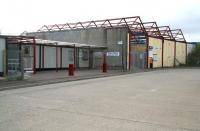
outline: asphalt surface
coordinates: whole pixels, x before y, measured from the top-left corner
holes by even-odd
[[[63,131],[134,131],[200,131],[200,69],[171,69],[169,70],[163,70],[116,76],[93,79],[87,80],[67,82],[26,88],[22,88],[14,90],[0,91],[0,131],[56,131],[54,130]]]

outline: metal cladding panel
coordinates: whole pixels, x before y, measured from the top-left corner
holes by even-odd
[[[33,46],[31,45],[22,45],[23,54],[24,58],[23,56],[24,61],[24,65],[22,66],[24,66],[24,70],[32,70],[33,68],[33,57],[34,59],[33,55],[34,57],[33,52]]]
[[[131,44],[131,61],[130,63],[131,69],[137,70],[138,69],[144,69],[146,65],[146,56],[147,58],[146,51],[146,45],[144,44]]]
[[[175,53],[174,55],[175,42],[173,41],[168,40],[164,40],[164,44],[163,57],[163,66],[166,67],[173,67],[174,65],[174,57]]]
[[[74,64],[74,49],[72,48],[62,48],[62,67],[65,68],[69,66],[69,64]]]
[[[131,47],[131,51],[134,52],[134,51],[137,52],[146,52],[146,45],[142,44],[132,44]]]
[[[61,68],[61,62],[60,64],[61,60],[61,53],[60,48],[62,47],[57,47],[57,68]]]
[[[176,42],[176,65],[182,64],[186,64],[186,43],[178,42]]]
[[[79,49],[79,57],[78,55],[79,59],[78,58],[79,61],[79,67],[89,67],[89,49]]]
[[[39,68],[40,58],[40,46],[37,45],[36,48],[36,68]]]
[[[106,42],[107,50],[108,54],[110,52],[117,53],[120,55],[113,56],[107,55],[106,58],[107,63],[110,69],[111,68],[118,68],[122,69],[122,68],[126,69],[127,65],[127,42],[128,44],[127,39],[128,29],[126,28],[110,28],[112,29],[107,29],[107,33],[105,37],[107,44]]]
[[[152,49],[151,52],[149,49],[149,55],[152,55],[153,61],[153,66],[154,68],[161,67],[162,67],[162,39],[160,39],[149,37],[149,46],[153,48]]]
[[[96,50],[98,51],[94,51],[93,54],[93,67],[96,68],[100,68],[103,62],[103,56],[104,52],[100,50]]]
[[[44,49],[44,68],[56,68],[56,47],[45,46]]]
[[[44,32],[40,32],[30,33],[27,35],[32,36],[36,36],[36,38],[43,39],[53,40],[58,41],[70,42],[75,43],[92,44],[92,45],[105,46],[105,30],[107,29],[101,28],[92,28],[88,29],[82,29],[68,30],[58,31]]]
[[[5,49],[5,39],[4,38],[0,38],[0,72],[4,72],[4,63],[5,65],[4,61],[4,57],[3,52]]]

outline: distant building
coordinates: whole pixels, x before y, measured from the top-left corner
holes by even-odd
[[[200,44],[200,42],[188,42],[187,45],[187,54],[191,53],[191,51],[195,48],[197,44]]]

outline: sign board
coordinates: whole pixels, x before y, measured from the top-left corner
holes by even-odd
[[[11,80],[22,80],[24,77],[24,69],[23,52],[19,50],[15,51],[11,50],[6,52],[8,53],[7,62],[8,67],[7,70],[8,74],[6,75],[8,75],[8,79]]]
[[[118,44],[121,45],[123,44],[123,41],[118,41]]]
[[[153,56],[153,51],[151,50],[150,50],[148,55],[150,55],[148,56],[152,58]]]
[[[158,59],[157,54],[153,54],[153,61],[157,61]]]
[[[107,52],[106,55],[109,56],[120,56],[120,52]]]

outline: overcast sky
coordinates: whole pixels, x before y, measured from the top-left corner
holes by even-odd
[[[187,41],[200,41],[200,0],[136,0],[0,0],[0,33],[8,35],[18,35],[24,31],[35,31],[43,25],[54,24],[60,24],[68,22],[74,22],[83,21],[104,19],[113,18],[135,16],[140,16],[144,22],[149,21],[156,21],[158,25],[168,25],[172,28],[181,28],[185,36]]]

